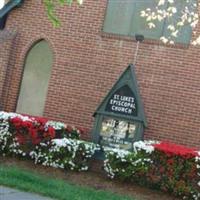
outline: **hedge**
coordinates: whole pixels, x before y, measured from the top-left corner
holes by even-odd
[[[144,141],[134,142],[134,152],[129,152],[124,150],[105,148],[106,158],[104,162],[104,168],[110,178],[118,178],[125,181],[133,182],[150,187],[151,188],[157,189],[171,193],[184,199],[193,200],[200,200],[200,153],[196,150],[192,149],[179,145],[167,142]]]
[[[88,169],[88,161],[99,147],[95,144],[79,140],[79,137],[82,131],[74,127],[68,126],[60,122],[50,121],[44,118],[38,117],[26,116],[14,113],[0,112],[0,153],[4,156],[16,156],[34,160],[35,164],[42,164],[42,165],[68,169],[73,170],[84,171]]]

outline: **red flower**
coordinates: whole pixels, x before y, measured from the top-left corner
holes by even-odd
[[[21,124],[21,126],[28,128],[28,129],[33,127],[33,123],[30,121],[23,121]]]
[[[10,119],[10,121],[15,127],[17,129],[21,127],[23,121],[18,117],[13,117],[15,118]]]
[[[184,158],[193,158],[197,156],[198,155],[195,149],[185,147],[185,146],[173,144],[174,143],[162,142],[160,144],[156,144],[152,145],[154,146],[156,150],[163,152],[167,155],[170,156],[180,156]]]
[[[161,174],[165,171],[164,167],[160,167],[160,170],[159,170]]]
[[[44,132],[44,126],[40,125],[38,128],[38,131],[43,132]]]
[[[89,132],[86,128],[77,127],[80,132],[81,135],[85,134]]]
[[[168,165],[173,165],[174,164],[174,160],[172,159],[168,159],[167,162]]]
[[[11,117],[10,122],[15,123],[21,122],[22,120],[18,117],[13,117],[15,118],[12,118]]]
[[[38,138],[35,139],[31,142],[35,145],[39,144],[39,143],[42,141]]]
[[[36,122],[43,125],[47,123],[45,122],[49,121],[45,118],[41,117],[35,117]]]
[[[52,127],[48,127],[48,132],[51,139],[55,138],[55,129]]]
[[[35,129],[29,129],[31,138],[34,140],[35,139],[38,137],[37,130]]]
[[[17,133],[16,138],[20,145],[21,144],[22,145],[23,143],[24,145],[26,140],[25,137],[23,135],[19,134],[18,135]]]

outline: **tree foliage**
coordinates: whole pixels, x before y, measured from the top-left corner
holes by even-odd
[[[193,30],[193,40],[191,40],[191,44],[195,45],[200,44],[200,35],[195,31],[197,27],[199,20],[198,5],[199,0],[153,0],[157,2],[157,6],[153,8],[146,8],[145,10],[141,10],[141,17],[146,18],[147,26],[152,29],[156,27],[156,22],[163,21],[167,22],[167,29],[169,33],[167,37],[162,36],[160,39],[163,43],[173,44],[177,37],[181,37],[181,31],[183,27],[188,26]],[[83,0],[44,0],[43,1],[47,10],[48,17],[49,17],[55,27],[60,26],[60,21],[55,13],[55,8],[57,4],[61,6],[66,5],[71,5],[75,1],[79,4],[83,4]]]
[[[74,1],[75,0],[43,0],[43,2],[46,8],[47,12],[47,14],[49,18],[52,22],[55,27],[61,26],[60,25],[60,21],[56,15],[55,12],[55,7],[58,5],[62,6],[67,5],[71,5]],[[83,0],[76,0],[76,1],[78,4],[82,4]]]
[[[191,39],[191,43],[194,45],[200,44],[200,36],[194,31],[198,24],[199,19],[198,6],[198,0],[157,0],[157,5],[156,7],[152,9],[148,8],[145,10],[141,11],[141,17],[145,18],[150,29],[151,28],[156,28],[156,21],[167,21],[168,23],[167,27],[169,34],[167,37],[163,37],[163,35],[160,39],[165,43],[174,44],[174,42],[177,37],[181,37],[181,29],[186,26],[189,26],[193,31],[194,36],[194,40],[192,41]]]

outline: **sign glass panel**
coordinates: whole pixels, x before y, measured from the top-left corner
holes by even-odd
[[[102,121],[102,124],[100,132],[100,144],[104,146],[107,146],[116,148],[120,148],[129,150],[132,148],[132,144],[136,129],[136,124],[132,122],[112,118],[104,117]]]

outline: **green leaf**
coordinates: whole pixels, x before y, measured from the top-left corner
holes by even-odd
[[[66,5],[70,6],[73,2],[73,0],[56,0],[58,1],[52,0],[43,0],[43,2],[45,6],[48,18],[49,18],[52,23],[54,27],[59,27],[61,25],[60,21],[55,12],[55,9],[56,5],[62,6],[66,4]],[[80,4],[83,2],[81,0],[77,0],[77,3]]]

